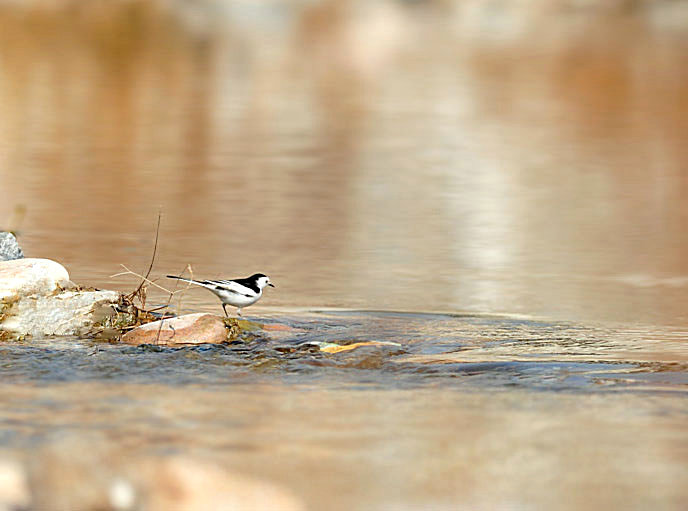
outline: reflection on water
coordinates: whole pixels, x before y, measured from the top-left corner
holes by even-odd
[[[358,5],[335,2],[277,8],[273,2],[255,8],[232,2],[183,12],[144,1],[78,9],[79,13],[0,8],[0,184],[5,199],[0,204],[3,223],[17,203],[28,207],[21,240],[29,254],[54,257],[66,263],[75,280],[110,287],[127,285],[108,279],[122,263],[142,269],[147,264],[158,209],[164,216],[158,272],[180,271],[188,262],[204,277],[237,276],[260,269],[282,284],[264,305],[369,307],[390,309],[536,313],[559,317],[685,325],[688,289],[687,185],[686,100],[688,29],[672,21],[674,3],[648,2],[626,11],[620,6],[607,10],[508,6],[494,12],[480,2]]]
[[[269,330],[260,340],[226,346],[175,349],[36,339],[0,346],[0,452],[23,457],[57,437],[97,433],[126,457],[190,453],[292,489],[312,509],[681,508],[688,499],[685,423],[688,376],[685,329],[688,322],[688,178],[688,29],[683,2],[406,2],[139,2],[0,4],[0,227],[17,229],[26,254],[61,260],[78,283],[130,290],[135,283],[110,277],[124,264],[136,270],[148,267],[158,210],[164,215],[154,276],[180,271],[190,262],[197,278],[234,277],[262,270],[279,286],[248,313],[294,330]],[[180,310],[220,311],[217,300],[201,289],[186,292]],[[394,342],[326,355],[317,343]],[[443,314],[373,312],[298,312],[310,307],[447,312]],[[10,225],[16,207],[27,209],[23,223]]]

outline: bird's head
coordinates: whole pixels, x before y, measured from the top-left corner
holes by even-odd
[[[259,274],[255,274],[251,277],[255,282],[256,284],[261,290],[267,286],[274,287],[275,287],[271,282],[268,276],[260,273]]]

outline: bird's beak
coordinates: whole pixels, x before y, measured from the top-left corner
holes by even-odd
[[[268,283],[268,287],[269,286],[274,288],[275,287],[272,283]]]

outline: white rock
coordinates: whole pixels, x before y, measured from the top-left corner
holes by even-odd
[[[0,301],[11,302],[27,296],[38,295],[48,295],[60,287],[69,285],[69,275],[66,269],[57,262],[46,259],[26,258],[9,261],[0,261]]]
[[[26,297],[5,308],[3,312],[4,320],[0,324],[1,328],[16,334],[37,336],[46,335],[79,335],[89,333],[98,321],[102,320],[106,315],[114,312],[112,305],[116,304],[120,295],[114,291],[68,291],[49,296],[34,296]]]
[[[0,329],[18,336],[23,335],[41,336],[50,335],[80,335],[89,333],[97,322],[114,312],[112,305],[118,302],[119,294],[114,291],[62,291],[68,287],[72,287],[67,270],[57,262],[45,259],[27,259],[0,262]]]

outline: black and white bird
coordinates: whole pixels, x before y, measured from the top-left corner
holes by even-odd
[[[223,309],[227,317],[226,305],[237,307],[237,314],[241,317],[241,309],[257,302],[262,296],[263,290],[266,286],[275,287],[270,281],[269,277],[261,273],[257,273],[249,277],[229,280],[198,280],[188,279],[177,276],[167,275],[168,278],[184,281],[201,286],[211,291],[221,300]]]

